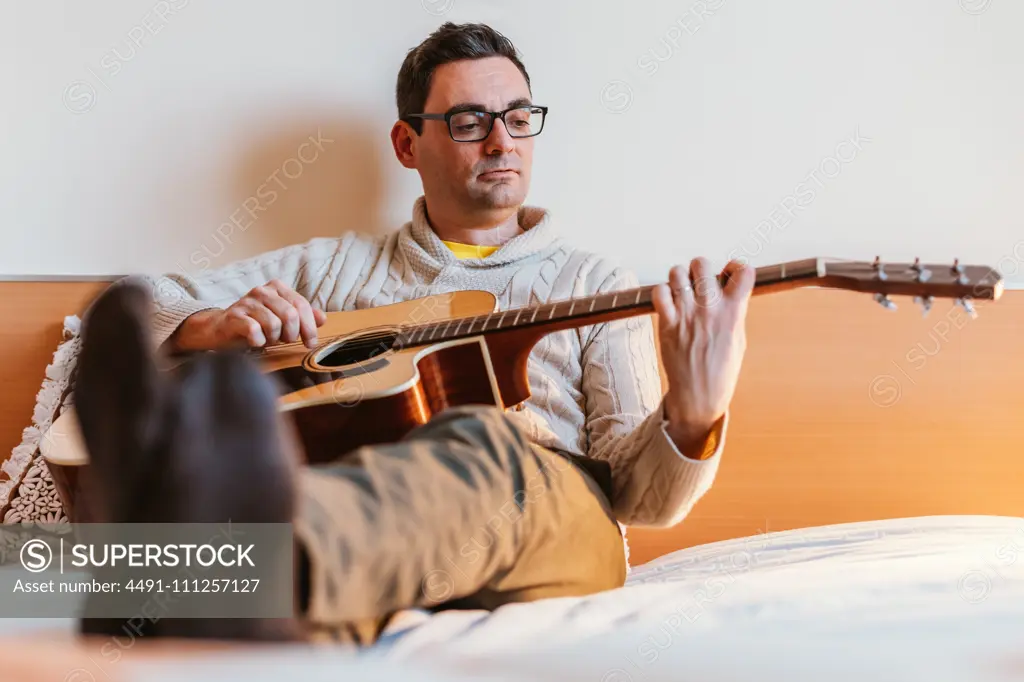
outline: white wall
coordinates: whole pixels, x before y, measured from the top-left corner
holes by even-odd
[[[551,106],[549,125],[538,142],[531,202],[553,209],[564,233],[637,269],[645,282],[662,278],[670,265],[703,253],[718,263],[744,253],[757,264],[818,255],[859,258],[963,260],[997,265],[1011,282],[1024,283],[1024,39],[1024,3],[1007,0],[788,0],[649,0],[644,2],[525,0],[260,1],[136,0],[7,2],[0,11],[0,70],[4,103],[0,112],[0,275],[105,274],[212,267],[278,246],[357,227],[393,229],[406,220],[419,188],[417,176],[396,164],[387,135],[394,118],[393,82],[405,52],[445,19],[486,21],[505,32],[520,48],[533,78],[535,101]],[[257,203],[264,209],[255,222],[244,209]],[[321,148],[301,144],[322,135]],[[233,213],[242,227],[227,228]]]

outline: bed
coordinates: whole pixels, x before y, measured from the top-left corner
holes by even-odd
[[[725,459],[714,486],[683,524],[668,530],[629,529],[631,572],[626,587],[596,596],[505,607],[494,612],[404,613],[374,650],[360,655],[328,648],[290,647],[200,658],[180,646],[154,661],[151,643],[133,643],[114,664],[99,651],[71,641],[71,621],[0,621],[0,680],[18,664],[45,679],[85,682],[124,679],[410,679],[524,679],[614,682],[649,680],[1024,680],[1024,459],[1019,455],[1024,436],[1024,364],[1017,358],[1024,329],[1024,295],[1012,291],[965,326],[941,309],[924,321],[915,311],[893,316],[859,295],[809,290],[754,300],[748,324],[750,347],[734,406]],[[74,325],[62,324],[105,285],[93,282],[37,283],[0,283],[4,319],[22,319],[23,325],[0,333],[0,350],[13,359],[1,369],[9,386],[0,436],[25,454],[40,435],[24,425],[42,426],[53,415],[40,408],[40,380],[59,381],[53,348],[73,337]],[[39,459],[32,452],[24,467],[7,464],[0,477],[26,476]],[[15,496],[25,488],[21,478],[7,482]],[[924,365],[910,362],[911,352],[926,353]]]
[[[1014,670],[1014,657],[1024,655],[1024,519],[1009,517],[953,516],[885,520],[794,530],[723,541],[677,551],[634,569],[625,588],[583,599],[564,599],[506,608],[494,613],[453,613],[427,618],[384,641],[390,655],[410,660],[425,657],[478,662],[491,668],[513,667],[524,675],[623,682],[634,680],[951,680],[1024,679],[1024,666]]]
[[[624,588],[582,598],[565,598],[503,607],[494,612],[402,613],[375,648],[363,653],[301,646],[240,653],[182,654],[161,661],[133,642],[68,659],[59,678],[71,682],[102,680],[205,680],[358,679],[453,680],[486,679],[615,682],[698,680],[705,682],[742,680],[806,682],[884,681],[975,682],[1024,680],[1024,518],[962,515],[895,519],[824,526],[749,536],[678,550],[633,569]],[[62,641],[58,632],[74,626],[70,621],[36,623],[46,636],[28,634],[26,624],[6,621],[4,627],[18,626],[21,642]]]

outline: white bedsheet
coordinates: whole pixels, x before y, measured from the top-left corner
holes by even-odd
[[[958,516],[891,520],[787,531],[681,550],[633,570],[625,588],[583,598],[567,598],[504,607],[494,612],[411,613],[371,651],[356,658],[300,648],[186,664],[163,663],[138,669],[143,680],[204,680],[355,679],[459,680],[485,679],[629,682],[672,680],[787,682],[904,681],[953,682],[1024,681],[1024,518]]]
[[[509,667],[527,675],[531,671],[551,679],[586,679],[602,682],[670,680],[918,680],[941,681],[1024,680],[1024,518],[990,517],[924,517],[803,529],[711,544],[676,552],[633,570],[625,588],[581,599],[563,599],[505,607],[493,613],[448,613],[436,615],[382,642],[393,658],[479,659],[482,667]]]

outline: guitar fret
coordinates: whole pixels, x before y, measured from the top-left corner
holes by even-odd
[[[454,334],[456,336],[458,336],[459,332],[459,330],[466,320],[462,319],[456,327]]]
[[[553,319],[557,307],[557,303],[551,305],[551,312],[549,316],[549,320]]]
[[[508,311],[506,311],[502,313],[501,318],[499,318],[496,328],[502,328],[504,321],[505,316],[506,318],[507,312]]]
[[[614,309],[616,304],[617,297],[617,293],[616,295],[614,295],[612,299],[611,305],[610,307]]]
[[[568,316],[571,316],[573,313],[574,308],[576,303],[577,302],[573,301],[570,306],[569,313],[568,311]]]
[[[597,302],[597,298],[595,297],[591,299],[591,304],[589,310],[589,312],[593,312],[595,306]]]
[[[517,325],[522,311],[520,310],[517,314],[514,321],[513,320],[512,326],[513,326]]]
[[[534,313],[530,320],[531,324],[532,323],[534,322],[536,318],[538,313],[540,312],[540,308],[539,307],[534,310]]]
[[[637,294],[637,296],[634,302],[634,306],[635,305],[639,304],[643,291],[642,289],[638,289]]]

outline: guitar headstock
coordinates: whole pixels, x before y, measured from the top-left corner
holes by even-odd
[[[892,295],[913,296],[915,301],[921,304],[926,314],[935,298],[955,299],[971,316],[975,315],[971,300],[997,300],[1002,294],[1004,285],[1000,274],[991,267],[978,265],[962,265],[958,259],[949,264],[926,264],[917,259],[912,263],[884,263],[877,257],[873,262],[821,260],[820,267],[824,286],[874,294],[874,298],[886,308],[895,309],[896,305],[888,297]]]

